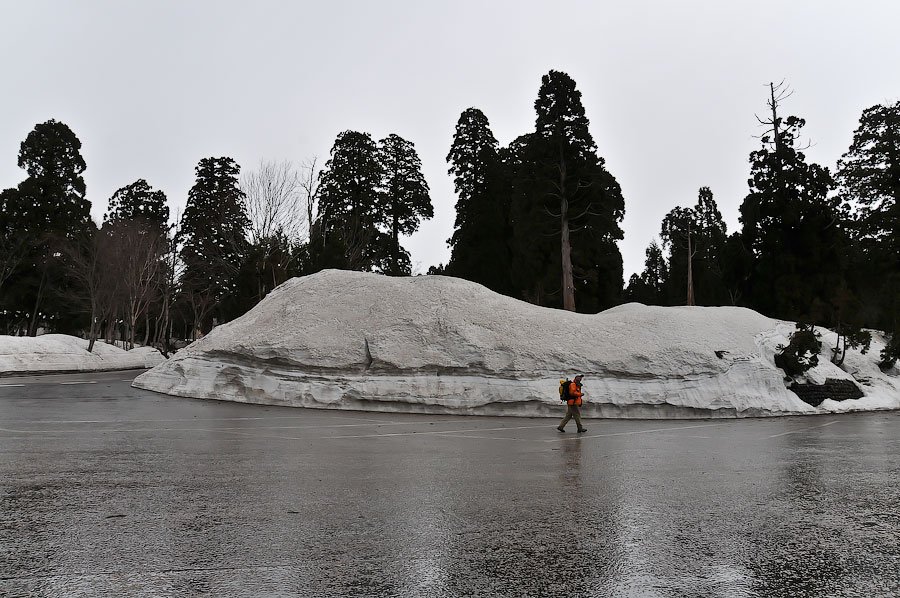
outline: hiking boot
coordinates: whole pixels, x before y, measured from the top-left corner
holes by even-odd
[[[583,433],[587,431],[587,429],[585,428],[583,428],[576,431],[579,433]]]
[[[566,431],[563,428],[557,427],[558,432],[564,433]]]

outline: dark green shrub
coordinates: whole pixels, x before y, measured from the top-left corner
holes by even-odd
[[[879,367],[884,371],[890,369],[900,358],[900,333],[894,333],[885,347],[880,354],[881,360],[879,363]]]
[[[787,376],[795,376],[803,373],[818,364],[818,357],[822,344],[819,339],[819,335],[812,324],[798,323],[796,331],[790,335],[788,346],[781,345],[777,347],[780,352],[775,355],[775,365],[783,370]]]

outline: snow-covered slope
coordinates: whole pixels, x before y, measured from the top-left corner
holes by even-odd
[[[451,277],[430,276],[401,278],[332,270],[285,282],[243,317],[225,324],[135,380],[135,386],[181,396],[284,405],[387,411],[442,412],[521,415],[558,415],[561,409],[556,393],[560,376],[584,373],[587,395],[586,415],[650,417],[739,416],[821,412],[786,390],[782,372],[772,363],[775,349],[794,328],[741,307],[653,307],[629,303],[592,316],[542,308],[493,293],[480,285]],[[900,383],[881,375],[878,399],[880,408],[900,408]],[[849,377],[824,359],[812,376]],[[848,363],[873,363],[875,357],[850,354]]]
[[[61,334],[47,334],[35,337],[21,337],[0,335],[0,375],[8,375],[16,373],[65,371],[89,371],[148,368],[161,363],[164,359],[158,350],[148,347],[140,347],[127,351],[100,341],[96,342],[91,353],[87,351],[88,340]]]

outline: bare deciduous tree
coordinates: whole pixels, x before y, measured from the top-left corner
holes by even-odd
[[[164,257],[162,284],[159,295],[160,309],[156,319],[156,335],[154,343],[160,350],[167,357],[171,349],[172,329],[173,324],[171,314],[176,288],[177,281],[180,280],[184,265],[179,258],[177,241],[178,237],[181,217],[179,213],[175,219],[176,224],[172,228],[170,237],[166,239],[166,249]]]
[[[254,245],[260,245],[281,232],[291,241],[299,240],[308,231],[308,222],[302,201],[304,180],[301,172],[289,160],[280,162],[261,162],[256,170],[247,172],[241,179],[240,186],[246,197],[247,214],[250,220],[249,241]]]
[[[190,332],[190,340],[196,340],[203,336],[203,323],[215,307],[217,303],[216,299],[212,291],[208,288],[199,288],[182,280],[181,291],[182,296],[191,310],[193,320]]]
[[[76,305],[82,305],[90,314],[90,324],[88,336],[88,351],[92,352],[95,342],[99,338],[103,320],[113,319],[116,312],[121,278],[119,261],[124,255],[122,246],[105,230],[96,230],[90,237],[77,241],[70,241],[64,244],[62,252],[70,265],[69,271],[76,284],[72,291],[70,297]]]
[[[310,224],[318,191],[318,176],[315,170],[316,158],[306,161],[298,167],[290,162],[261,162],[256,170],[248,172],[242,177],[240,185],[245,197],[247,212],[250,221],[249,238],[257,288],[257,300],[261,300],[267,292],[288,278],[297,255],[292,248],[309,236]]]
[[[126,302],[125,309],[126,321],[128,329],[128,347],[134,349],[137,321],[146,314],[151,304],[158,300],[165,278],[163,257],[166,247],[166,236],[159,231],[149,230],[135,222],[122,221],[114,224],[110,234],[118,238],[127,249],[123,254],[122,266],[119,276],[122,282]]]
[[[317,166],[318,158],[315,156],[308,158],[301,163],[301,179],[300,184],[303,195],[303,200],[306,209],[307,227],[308,237],[312,224],[315,220],[317,209],[317,203],[319,191],[320,172],[317,172]]]

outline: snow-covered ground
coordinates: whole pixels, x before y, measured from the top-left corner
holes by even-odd
[[[21,337],[0,335],[0,376],[18,373],[41,372],[65,372],[149,368],[164,361],[163,356],[155,349],[148,347],[140,347],[127,351],[101,341],[96,342],[91,353],[87,352],[88,340],[71,336],[58,334],[47,334],[35,337]]]
[[[558,416],[563,411],[557,395],[559,377],[583,372],[587,397],[585,415],[607,417],[724,417],[821,413],[839,411],[900,408],[900,369],[882,373],[875,364],[884,341],[876,338],[868,355],[849,350],[842,370],[827,359],[835,334],[825,331],[820,365],[808,373],[808,380],[818,382],[831,378],[864,380],[862,399],[809,406],[787,389],[782,371],[773,365],[776,348],[794,329],[793,323],[774,320],[747,309],[732,307],[654,307],[631,303],[592,315],[542,308],[493,293],[480,285],[446,276],[398,277],[332,270],[285,282],[243,317],[219,327],[135,380],[134,386],[180,396],[306,407],[440,413]]]

